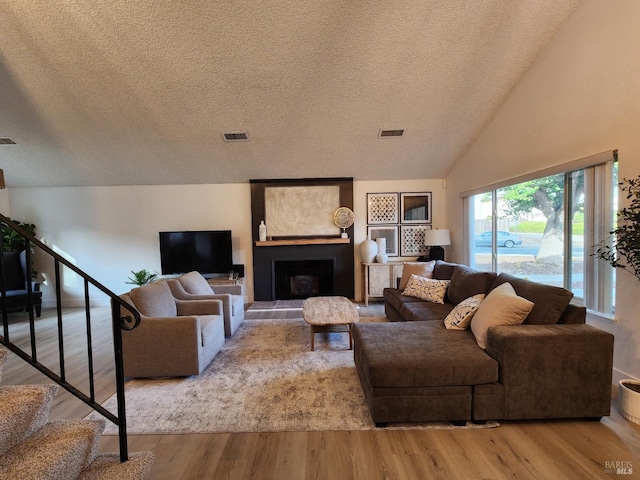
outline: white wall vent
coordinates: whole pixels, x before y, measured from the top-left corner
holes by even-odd
[[[381,138],[385,138],[402,137],[404,134],[405,130],[403,129],[389,129],[391,130],[380,129],[378,137]]]
[[[13,140],[9,138],[5,137],[0,137],[0,145],[17,145],[17,143]]]
[[[222,133],[225,142],[232,142],[247,141],[249,140],[249,136],[247,132],[234,132],[230,133]]]

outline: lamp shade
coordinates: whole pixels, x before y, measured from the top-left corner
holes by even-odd
[[[433,230],[426,230],[424,238],[424,245],[429,246],[443,246],[451,244],[450,237],[448,229],[439,229]]]

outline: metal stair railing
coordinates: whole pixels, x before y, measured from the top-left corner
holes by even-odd
[[[122,344],[122,331],[135,329],[140,324],[140,315],[138,311],[96,280],[84,272],[5,216],[0,214],[0,224],[7,226],[24,239],[27,270],[27,280],[31,280],[33,272],[31,261],[32,250],[36,247],[54,260],[59,366],[60,371],[59,375],[38,361],[38,353],[34,314],[33,289],[31,281],[27,281],[29,329],[31,348],[29,354],[11,341],[8,314],[9,309],[6,305],[6,280],[3,262],[0,262],[0,307],[2,311],[3,330],[0,339],[0,343],[96,411],[118,426],[119,436],[120,462],[128,461],[128,454],[126,426],[124,376]],[[87,365],[89,377],[89,394],[85,393],[67,381],[65,367],[65,356],[63,332],[63,318],[61,300],[60,264],[76,273],[84,281],[84,299],[87,333]],[[91,318],[89,289],[91,285],[110,297],[111,304],[115,367],[115,377],[117,401],[117,416],[96,402],[92,343],[91,334]],[[2,252],[3,235],[0,235],[0,252]],[[122,309],[128,313],[123,316]]]

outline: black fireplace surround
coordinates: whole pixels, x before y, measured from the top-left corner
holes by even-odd
[[[353,226],[346,230],[349,237],[348,243],[297,244],[297,240],[304,242],[305,237],[296,237],[291,245],[255,245],[259,237],[258,226],[265,216],[265,186],[297,186],[340,185],[340,205],[353,209],[353,178],[338,178],[336,179],[296,179],[274,180],[251,180],[251,194],[253,245],[254,297],[256,301],[269,301],[282,299],[306,298],[311,296],[328,295],[336,295],[354,298],[354,259]]]

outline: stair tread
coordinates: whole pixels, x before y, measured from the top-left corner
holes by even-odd
[[[137,452],[129,454],[129,460],[121,464],[119,454],[115,453],[107,453],[99,454],[91,464],[87,468],[83,470],[78,478],[80,480],[135,480],[144,479],[148,477],[154,458],[153,453],[149,452]]]
[[[47,423],[51,404],[57,393],[59,386],[51,384],[43,385],[21,385],[0,387],[0,455],[5,453]]]
[[[0,478],[36,479],[41,480],[65,478],[77,478],[81,471],[96,458],[98,441],[105,426],[105,420],[56,420],[48,423],[22,442],[0,457]]]
[[[19,478],[23,480],[48,480],[77,478],[81,480],[140,480],[148,478],[154,459],[153,452],[140,452],[130,453],[128,462],[121,463],[118,453],[109,453],[97,454],[98,441],[105,427],[105,420],[56,420],[47,422],[51,404],[57,393],[59,386],[52,384],[42,385],[20,385],[0,387],[0,478]],[[0,349],[0,381],[2,376],[2,367],[10,355],[7,350]]]

